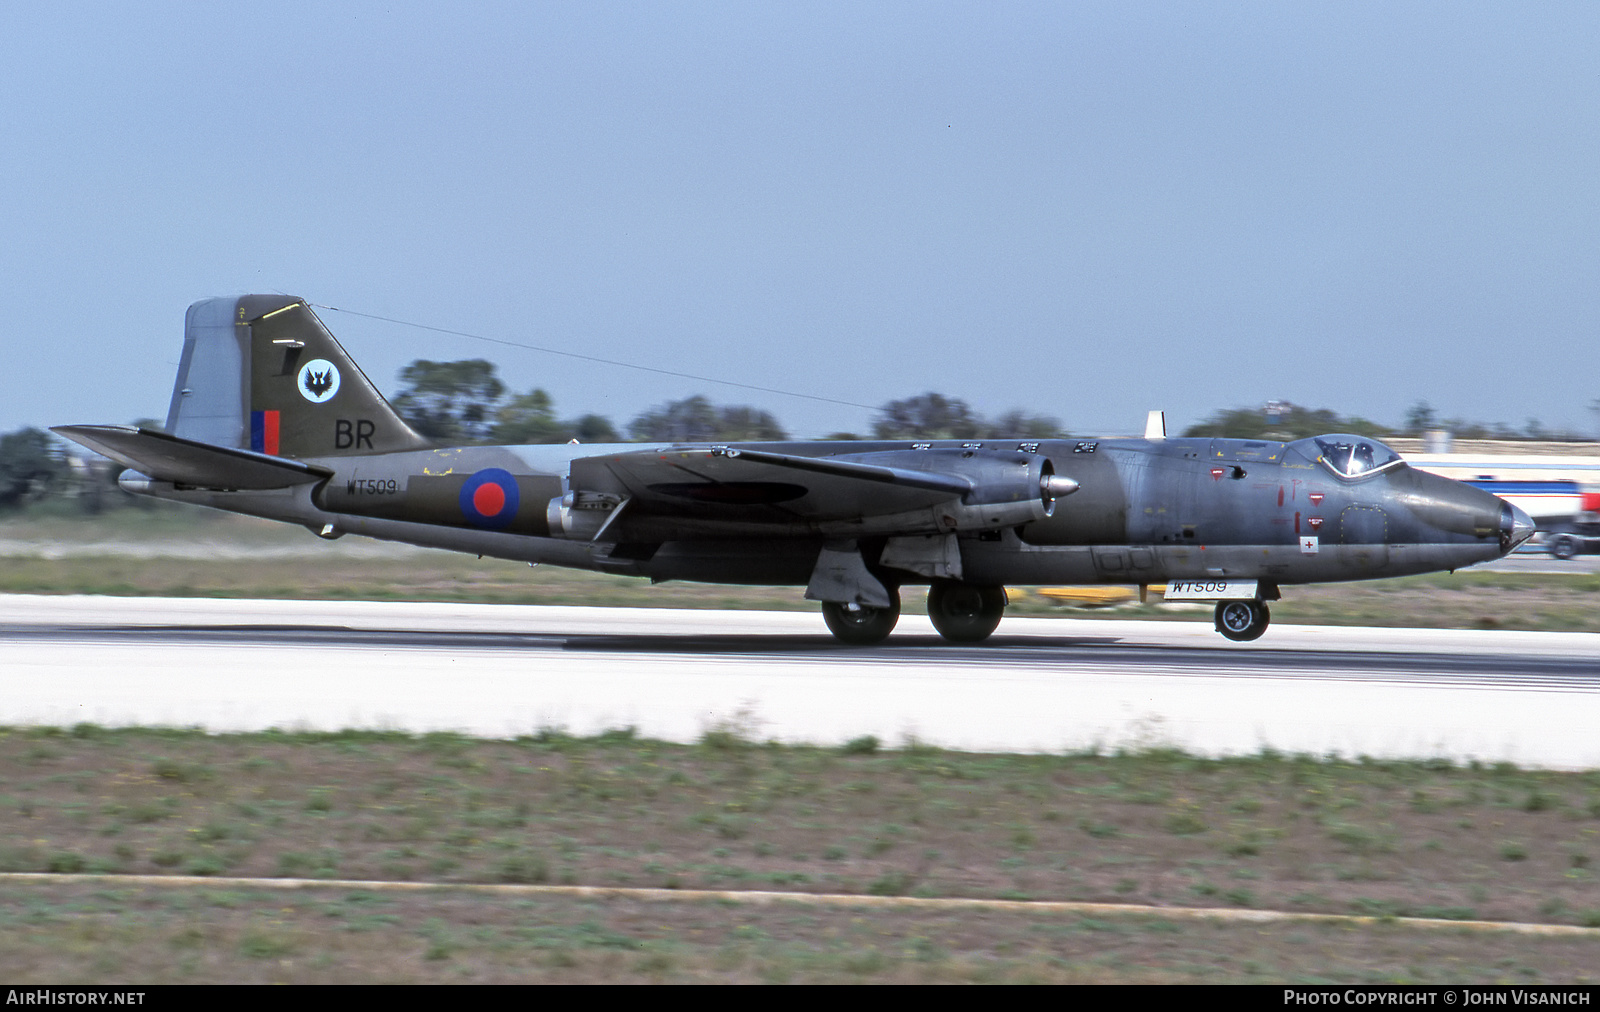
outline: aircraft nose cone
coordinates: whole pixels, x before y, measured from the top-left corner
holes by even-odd
[[[1501,527],[1502,552],[1509,552],[1527,541],[1536,531],[1536,524],[1523,510],[1507,502],[1502,508]]]

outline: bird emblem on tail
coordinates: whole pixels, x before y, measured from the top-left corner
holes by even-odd
[[[340,376],[337,366],[325,359],[317,359],[305,364],[299,372],[298,379],[301,394],[307,400],[313,403],[323,403],[330,399],[337,393],[340,383]]]

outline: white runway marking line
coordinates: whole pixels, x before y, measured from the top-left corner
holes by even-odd
[[[1421,928],[1600,938],[1600,928],[1570,925],[1406,917],[1383,917],[1232,908],[1165,907],[1073,901],[1039,901],[949,897],[900,897],[853,894],[517,884],[197,876],[33,873],[0,873],[0,884],[78,884],[169,887],[220,887],[286,890],[341,889],[402,892],[457,892],[530,897],[544,896],[589,899],[627,899],[651,902],[717,902],[762,905],[785,903],[803,905],[886,908],[940,911],[978,910],[1035,914],[1083,914],[1264,923],[1283,921],[1319,922],[1357,926],[1396,925]]]

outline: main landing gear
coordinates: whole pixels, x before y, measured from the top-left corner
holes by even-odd
[[[929,618],[942,637],[953,643],[978,643],[988,638],[999,624],[1007,604],[1007,596],[1003,587],[982,587],[951,580],[935,580],[931,585],[927,601]]]
[[[1270,612],[1265,602],[1254,600],[1226,600],[1217,602],[1215,613],[1215,629],[1228,639],[1241,642],[1255,640],[1263,634],[1270,621]]]
[[[1007,602],[1005,588],[977,586],[953,580],[937,579],[932,582],[927,601],[930,620],[942,637],[949,642],[967,644],[982,642],[993,633],[1003,615]],[[885,608],[865,605],[823,602],[822,613],[827,626],[837,639],[852,646],[868,646],[883,642],[894,628],[900,615],[899,588],[887,587],[891,606]]]
[[[834,636],[843,643],[855,646],[870,646],[881,642],[888,637],[897,623],[900,613],[900,601],[898,588],[888,585],[889,607],[875,607],[866,605],[826,602],[822,603],[822,613],[826,624]]]

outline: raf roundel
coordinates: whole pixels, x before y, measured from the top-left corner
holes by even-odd
[[[498,468],[488,468],[474,473],[463,485],[459,499],[460,508],[466,519],[478,528],[499,529],[509,526],[516,515],[520,502],[520,498],[515,478],[508,471]]]
[[[340,374],[336,365],[325,359],[315,359],[305,364],[298,373],[297,388],[303,397],[313,403],[323,403],[333,398],[338,392],[340,385]]]

